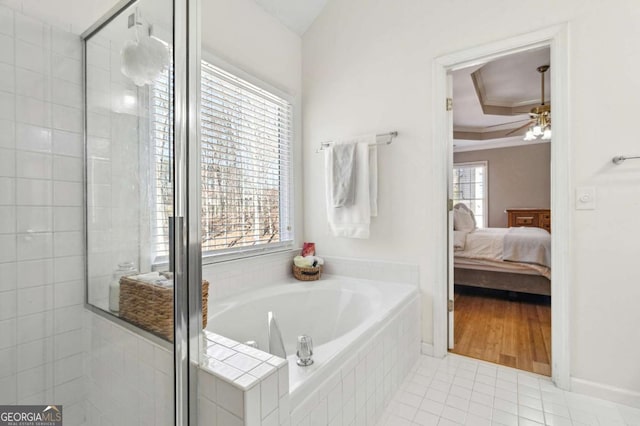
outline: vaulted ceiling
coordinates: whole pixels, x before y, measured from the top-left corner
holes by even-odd
[[[308,29],[324,7],[328,0],[253,0],[269,13],[290,29],[301,36]]]

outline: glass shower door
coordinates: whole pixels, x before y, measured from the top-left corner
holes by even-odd
[[[191,0],[137,0],[123,3],[84,34],[85,102],[85,150],[87,282],[87,306],[93,313],[104,320],[95,322],[116,331],[118,338],[104,343],[92,334],[92,354],[89,367],[89,382],[107,390],[109,401],[90,400],[100,411],[110,413],[103,421],[119,424],[131,424],[130,412],[137,415],[137,424],[196,424],[195,409],[189,406],[189,386],[195,387],[197,376],[190,369],[190,358],[197,362],[199,325],[188,312],[199,310],[200,273],[199,228],[190,227],[191,223],[199,224],[199,211],[190,209],[191,203],[198,203],[197,191],[199,187],[197,176],[191,182],[189,172],[200,159],[189,150],[189,141],[198,123],[190,123],[194,95],[188,85],[199,70],[191,70],[189,61],[197,54],[197,25],[190,25],[187,4],[198,4]],[[129,341],[137,352],[135,356],[113,352],[112,344],[121,344],[121,338]],[[104,372],[111,372],[123,379],[116,390]],[[193,330],[194,338],[190,339],[188,329]]]

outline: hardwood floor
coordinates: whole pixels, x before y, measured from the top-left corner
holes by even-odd
[[[549,376],[551,375],[551,309],[549,297],[474,288],[456,285],[455,297],[454,324],[455,345],[451,352]]]

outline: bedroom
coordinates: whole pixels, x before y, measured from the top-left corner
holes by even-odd
[[[453,279],[449,286],[453,309],[449,316],[449,348],[451,352],[545,375],[551,375],[551,270],[550,149],[551,125],[545,112],[550,109],[549,73],[550,53],[548,46],[501,57],[482,64],[453,71],[453,165],[449,191],[454,206],[451,217],[453,224]]]

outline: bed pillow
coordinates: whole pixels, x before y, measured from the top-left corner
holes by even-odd
[[[466,205],[459,203],[454,208],[454,230],[465,231],[469,232],[474,230],[476,226],[475,218],[472,212]]]

